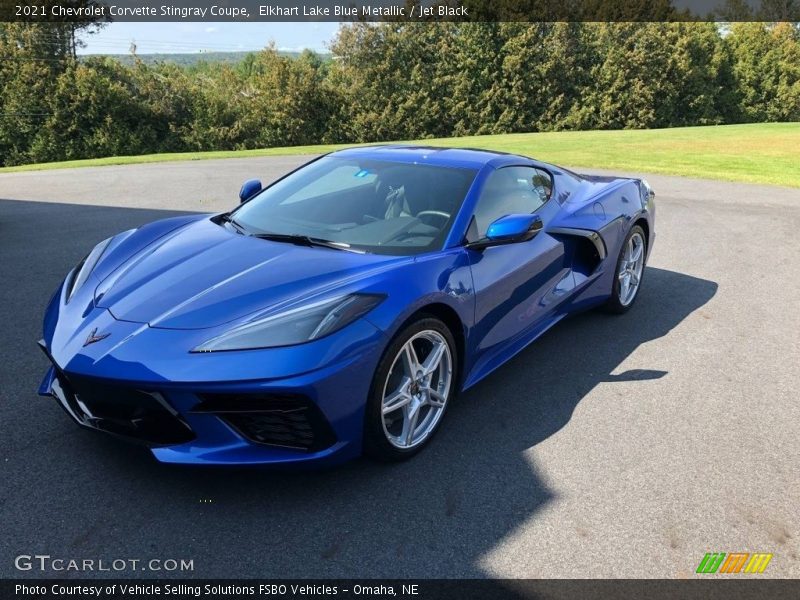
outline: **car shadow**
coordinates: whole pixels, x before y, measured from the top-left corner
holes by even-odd
[[[4,552],[43,552],[67,556],[120,555],[146,558],[154,556],[194,559],[196,577],[416,577],[423,578],[487,577],[480,561],[516,529],[532,519],[549,503],[559,500],[524,453],[568,425],[577,406],[598,384],[653,379],[667,374],[657,362],[643,369],[614,372],[641,345],[665,336],[716,294],[717,283],[649,266],[639,300],[629,313],[615,318],[592,310],[566,320],[461,397],[452,405],[435,443],[409,462],[385,465],[361,459],[331,470],[290,472],[253,469],[195,469],[158,464],[143,450],[74,427],[53,403],[34,394],[46,364],[35,347],[43,306],[60,278],[93,243],[114,232],[177,212],[0,201],[3,255],[15,260],[0,267],[4,281],[19,281],[28,272],[38,276],[3,294],[4,307],[18,315],[19,324],[2,332],[3,356],[16,351],[21,358],[3,361],[2,412],[10,435],[2,438],[3,480],[14,483],[0,492],[0,511],[5,522],[15,524],[0,546]],[[34,239],[8,215],[17,211],[36,222]],[[79,235],[70,227],[91,221]],[[153,576],[134,572],[130,576]]]

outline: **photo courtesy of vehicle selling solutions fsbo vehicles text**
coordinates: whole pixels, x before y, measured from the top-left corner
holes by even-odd
[[[795,598],[800,590],[800,282],[800,2],[763,0],[663,0],[656,2],[429,0],[300,1],[0,0],[0,345],[0,597],[12,599],[360,599],[447,600],[601,598],[710,599]]]

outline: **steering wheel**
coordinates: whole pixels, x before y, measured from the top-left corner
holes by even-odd
[[[450,214],[443,211],[433,210],[423,210],[416,214],[416,218],[420,219],[421,221],[425,222],[425,219],[422,217],[434,217],[442,220],[441,225],[439,228],[440,230],[450,218]]]

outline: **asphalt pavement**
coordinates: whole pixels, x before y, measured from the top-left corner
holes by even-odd
[[[77,428],[52,400],[35,395],[47,363],[36,347],[44,307],[62,277],[98,240],[149,221],[190,211],[218,211],[235,205],[240,182],[253,176],[268,181],[307,159],[303,157],[271,157],[0,174],[0,577],[90,576],[94,573],[18,571],[15,556],[41,554],[67,559],[193,559],[192,577],[692,577],[705,552],[773,552],[765,577],[800,577],[800,209],[800,190],[649,175],[657,194],[657,240],[635,308],[620,318],[591,311],[564,322],[458,400],[432,445],[412,461],[390,466],[360,460],[325,471],[206,470],[160,465],[144,450]],[[171,573],[127,570],[109,575],[167,576]]]

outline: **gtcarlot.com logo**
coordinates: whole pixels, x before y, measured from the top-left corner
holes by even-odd
[[[144,560],[136,558],[115,558],[111,559],[103,558],[85,558],[81,559],[54,557],[50,555],[18,555],[14,561],[14,565],[17,570],[22,571],[57,572],[94,572],[157,571],[181,572],[194,571],[193,559],[167,559],[155,558]]]

